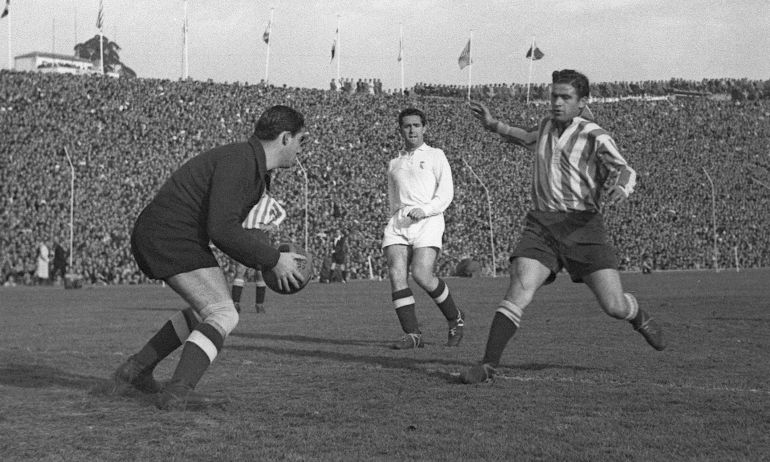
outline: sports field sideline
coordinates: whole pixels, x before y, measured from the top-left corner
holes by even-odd
[[[230,398],[226,407],[186,413],[158,411],[145,396],[111,396],[108,377],[127,355],[132,353],[182,304],[172,290],[158,285],[92,287],[76,290],[48,287],[0,288],[0,452],[2,460],[677,460],[769,460],[770,449],[770,269],[735,272],[660,272],[649,275],[623,273],[624,286],[661,321],[670,342],[667,351],[656,352],[626,324],[603,315],[586,287],[575,287],[564,274],[542,291],[525,311],[521,329],[505,354],[495,383],[471,386],[458,384],[458,373],[481,358],[494,309],[505,289],[507,278],[447,279],[459,306],[467,312],[466,337],[458,349],[445,348],[446,323],[424,292],[415,291],[426,347],[410,351],[391,351],[387,346],[401,335],[391,304],[388,282],[354,281],[348,284],[313,284],[292,297],[268,293],[266,314],[253,312],[253,287],[245,289],[241,321],[198,388]],[[158,368],[158,379],[168,379],[178,352]]]

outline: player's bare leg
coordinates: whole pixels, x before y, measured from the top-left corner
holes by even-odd
[[[655,320],[644,310],[638,307],[638,303],[635,297],[629,293],[624,293],[618,271],[613,269],[602,269],[583,277],[584,281],[595,295],[601,307],[608,315],[618,319],[623,319],[629,321],[635,330],[639,332],[652,347],[659,351],[665,349],[666,343],[662,330]]]
[[[422,338],[415,310],[415,300],[407,281],[410,256],[410,250],[408,246],[400,244],[389,245],[384,250],[388,265],[388,271],[392,292],[392,299],[401,327],[405,334],[402,338],[391,346],[394,349],[410,349],[422,347]]]
[[[470,384],[483,382],[492,379],[506,345],[516,332],[520,323],[523,311],[533,298],[536,291],[540,288],[550,275],[550,270],[537,260],[522,257],[518,257],[511,263],[510,272],[510,280],[505,297],[500,303],[496,311],[491,325],[483,359],[480,364],[473,366],[460,375],[461,382]]]
[[[412,275],[415,281],[434,301],[446,319],[448,324],[447,346],[458,346],[463,337],[465,321],[463,313],[457,308],[446,282],[435,276],[433,270],[440,250],[434,247],[420,247],[414,249],[411,263]]]
[[[231,290],[231,296],[235,305],[237,311],[240,313],[240,302],[242,295],[243,288],[245,284],[245,276],[248,268],[244,265],[236,262],[235,273]]]
[[[229,289],[225,276],[219,267],[203,268],[173,276],[167,279],[166,283],[194,308],[202,320],[196,327],[185,342],[179,362],[170,381],[159,395],[157,404],[160,409],[182,409],[219,404],[223,401],[193,392],[193,390],[220,350],[226,337],[234,328],[238,321],[238,315],[230,296]]]

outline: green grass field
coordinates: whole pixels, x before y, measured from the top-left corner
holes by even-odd
[[[446,324],[426,295],[415,290],[426,347],[415,351],[392,351],[387,346],[401,335],[385,281],[327,285],[312,284],[295,296],[268,295],[266,315],[253,312],[253,286],[246,287],[241,321],[198,388],[230,398],[229,406],[194,412],[161,412],[143,397],[112,396],[104,392],[109,376],[128,354],[134,353],[183,302],[169,289],[159,286],[98,287],[67,291],[59,287],[0,288],[0,459],[56,461],[133,460],[566,460],[570,461],[623,460],[770,460],[770,269],[739,272],[681,272],[623,275],[624,286],[661,321],[670,342],[667,351],[655,352],[628,324],[603,315],[587,288],[561,275],[555,284],[544,288],[525,312],[521,330],[507,348],[495,383],[470,386],[459,384],[458,373],[481,358],[493,312],[508,279],[447,279],[457,302],[467,313],[466,337],[458,349],[445,348]],[[178,351],[158,367],[157,378],[168,379],[178,358]]]

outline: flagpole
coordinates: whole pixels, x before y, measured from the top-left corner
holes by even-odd
[[[399,48],[400,74],[401,90],[401,94],[404,95],[404,67],[403,44],[403,25],[404,24],[400,23],[400,33]]]
[[[100,62],[101,74],[104,75],[104,62],[103,39],[103,0],[100,0],[99,2],[98,21],[100,41]]]
[[[9,8],[7,16],[8,20],[8,46],[7,44],[8,52],[8,69],[11,70],[14,68],[12,61],[12,57],[11,38],[12,37],[11,32],[11,22],[12,14]]]
[[[473,47],[472,42],[472,38],[473,34],[471,29],[469,40],[469,62],[468,69],[469,67],[468,76],[468,82],[467,99],[470,100],[471,96],[471,87],[472,65],[472,49]]]
[[[337,28],[336,47],[336,51],[335,51],[337,59],[337,68],[336,77],[339,86],[340,78],[340,66],[341,56],[340,49],[341,51],[340,32],[339,33],[340,25],[340,16],[338,13],[337,18]]]
[[[529,104],[530,98],[530,91],[531,79],[535,54],[535,37],[533,36],[532,42],[530,50],[530,62],[528,79],[527,92],[527,105]]]
[[[184,13],[183,36],[183,80],[187,80],[189,76],[189,59],[188,36],[188,4],[187,0],[184,0]]]
[[[271,8],[270,13],[270,21],[268,25],[268,32],[266,57],[265,72],[265,84],[267,84],[269,80],[269,69],[270,47],[270,37],[274,15],[274,8]],[[264,33],[263,35],[263,41],[264,39]]]

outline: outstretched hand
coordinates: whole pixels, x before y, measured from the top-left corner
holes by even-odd
[[[474,101],[470,101],[470,107],[471,111],[476,118],[482,122],[483,126],[487,129],[491,130],[494,126],[497,121],[491,114],[488,108],[482,103]]]
[[[294,288],[299,289],[304,281],[302,274],[296,260],[306,260],[305,256],[297,253],[287,252],[281,252],[278,262],[272,269],[278,281],[279,287],[282,290],[288,291]]]

